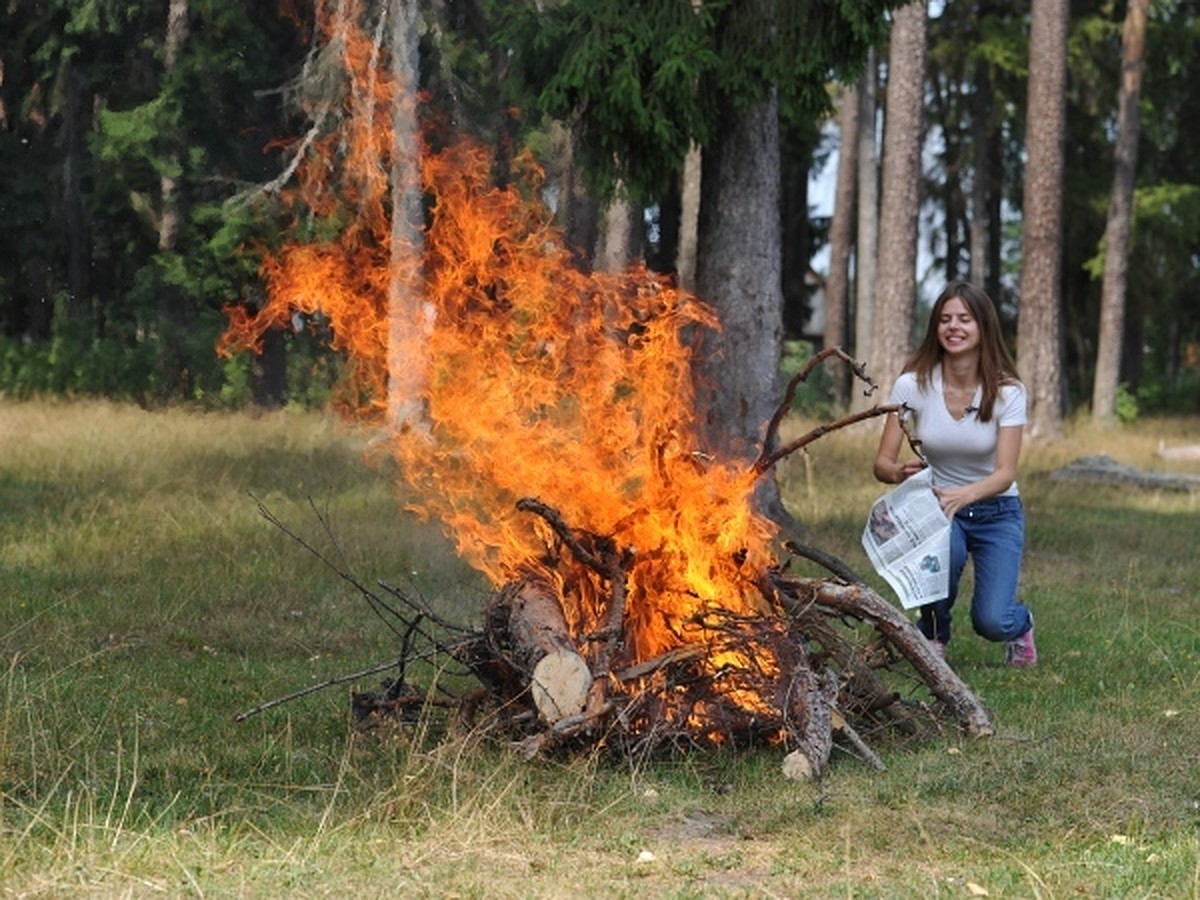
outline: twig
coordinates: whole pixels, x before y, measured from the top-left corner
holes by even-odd
[[[833,422],[818,426],[801,437],[794,440],[774,451],[768,451],[766,443],[762,452],[752,467],[755,475],[761,475],[770,469],[779,461],[823,436],[829,433],[867,419],[899,411],[903,408],[900,404],[876,405],[867,410],[851,414]]]
[[[610,567],[603,561],[582,545],[571,528],[563,520],[560,514],[552,507],[533,498],[522,498],[515,504],[518,510],[531,512],[539,516],[548,523],[561,540],[568,546],[578,561],[605,578],[611,577]]]
[[[403,664],[403,658],[376,665],[364,670],[349,674],[332,677],[324,682],[301,689],[280,697],[265,702],[251,709],[238,714],[234,718],[234,723],[239,723],[253,716],[285,703],[324,689],[381,672]]]
[[[878,389],[878,385],[866,374],[865,363],[858,362],[851,357],[840,347],[824,348],[812,357],[801,370],[790,379],[786,389],[784,398],[776,410],[768,425],[763,443],[763,453],[766,454],[777,438],[778,430],[785,415],[792,407],[799,384],[804,381],[819,364],[830,358],[837,358],[846,362],[855,376],[865,382],[869,386],[863,393],[868,396]]]
[[[260,514],[269,522],[313,555],[343,580],[355,587],[368,601],[368,605],[375,614],[396,637],[403,638],[403,631],[385,616],[385,612],[404,624],[406,629],[410,624],[408,619],[399,611],[379,597],[358,579],[353,573],[343,568],[280,520],[276,515],[267,508],[264,502],[252,494]],[[320,513],[313,506],[314,511],[328,534],[330,528]],[[421,635],[431,642],[436,644],[436,637],[421,630]],[[342,550],[334,543],[340,557]]]

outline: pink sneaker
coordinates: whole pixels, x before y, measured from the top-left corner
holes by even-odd
[[[945,661],[946,657],[946,645],[942,641],[936,640],[929,640],[930,646],[933,651],[941,660]]]
[[[1038,655],[1034,639],[1032,623],[1030,629],[1022,635],[1006,644],[1006,662],[1011,666],[1021,668],[1033,667],[1037,665]]]

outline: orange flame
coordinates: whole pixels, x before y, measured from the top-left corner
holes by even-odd
[[[540,172],[525,159],[520,186],[492,185],[489,152],[465,139],[422,155],[423,189],[430,205],[414,287],[425,305],[424,318],[398,333],[387,320],[391,230],[387,194],[394,84],[372,61],[371,41],[344,20],[326,27],[340,42],[351,81],[346,126],[336,137],[314,145],[300,173],[303,205],[315,213],[349,221],[336,237],[323,242],[291,243],[265,260],[267,303],[253,316],[234,308],[221,350],[257,345],[266,329],[287,323],[295,311],[323,315],[351,366],[341,401],[367,403],[379,414],[387,395],[389,340],[405,340],[390,357],[422,368],[423,427],[406,428],[390,437],[390,447],[416,497],[415,509],[442,522],[463,556],[499,586],[543,556],[553,538],[546,522],[515,507],[527,495],[554,507],[569,526],[606,537],[634,555],[627,571],[626,639],[633,658],[641,661],[698,637],[693,622],[712,607],[747,616],[765,611],[755,578],[771,564],[772,523],[754,512],[750,499],[755,477],[743,461],[705,459],[694,438],[690,330],[719,326],[708,306],[642,267],[620,275],[584,274],[574,264],[544,205],[537,200]],[[565,612],[576,635],[599,627],[591,598],[599,589],[594,575],[582,572]]]

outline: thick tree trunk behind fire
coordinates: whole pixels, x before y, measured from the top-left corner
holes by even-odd
[[[420,346],[419,334],[426,328],[423,298],[420,293],[419,271],[423,229],[416,94],[419,82],[418,7],[416,0],[391,0],[389,10],[392,20],[391,43],[393,77],[398,87],[393,103],[391,262],[388,285],[388,372],[387,423],[394,430],[424,425],[423,397],[427,375],[422,353],[412,351]]]
[[[773,91],[768,99],[740,112],[728,111],[727,124],[716,141],[706,147],[703,155],[696,283],[699,296],[716,308],[722,325],[720,332],[704,334],[697,360],[697,407],[706,448],[752,457],[778,396],[777,375],[782,336],[780,170],[777,97]],[[738,6],[734,14],[759,16],[761,2]]]

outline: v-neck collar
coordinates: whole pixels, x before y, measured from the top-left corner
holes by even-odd
[[[955,417],[948,406],[945,398],[942,364],[938,363],[933,369],[931,375],[931,386],[939,398],[942,406],[949,418],[955,422],[962,422],[967,420],[968,412],[979,409],[982,401],[982,384],[978,385],[970,403],[965,409],[961,417]]]

